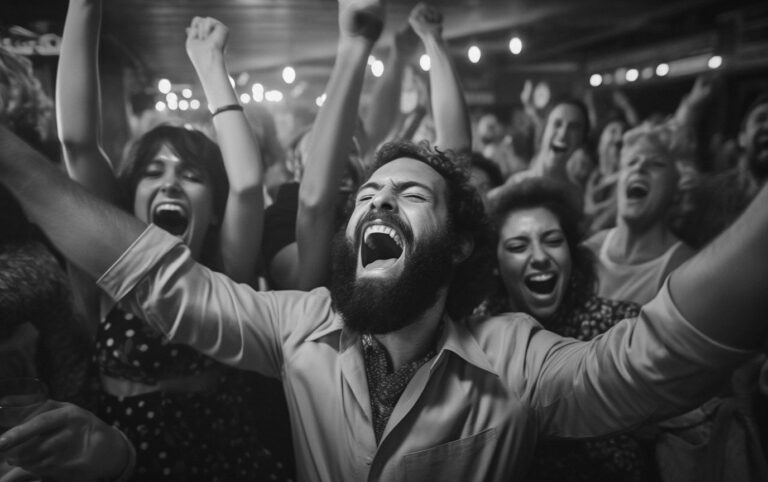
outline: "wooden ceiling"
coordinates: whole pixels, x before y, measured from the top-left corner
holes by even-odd
[[[724,0],[442,0],[432,2],[444,11],[445,35],[460,62],[466,62],[465,49],[473,42],[484,48],[484,61],[525,68],[589,62],[597,57],[616,56],[634,49],[648,48],[676,38],[707,32],[720,32],[728,22],[742,21],[756,11],[766,18],[765,2]],[[106,40],[118,47],[148,80],[166,76],[174,82],[194,83],[194,75],[184,52],[185,29],[193,15],[217,17],[230,27],[228,62],[233,76],[243,72],[259,75],[277,72],[285,65],[294,65],[299,77],[327,77],[334,53],[337,36],[337,0],[106,0],[103,32]],[[1,8],[0,22],[4,28],[16,24],[33,29],[45,28],[60,32],[66,4],[63,0],[13,0]],[[389,36],[403,25],[416,2],[412,0],[392,0],[388,2],[386,31],[377,51],[382,52]],[[526,44],[523,53],[514,59],[506,49],[511,34],[518,34]]]

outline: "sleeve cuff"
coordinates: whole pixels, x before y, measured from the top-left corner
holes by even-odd
[[[150,224],[119,258],[100,276],[96,283],[102,289],[112,298],[117,301],[126,296],[147,273],[172,249],[182,243],[179,239],[159,228]]]

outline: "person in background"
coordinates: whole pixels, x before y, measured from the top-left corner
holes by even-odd
[[[581,193],[582,188],[578,180],[572,178],[568,168],[569,161],[583,146],[586,141],[590,128],[588,113],[586,106],[580,101],[571,99],[565,99],[554,104],[547,117],[544,129],[540,139],[538,151],[530,163],[529,168],[514,175],[507,179],[504,186],[512,185],[530,177],[546,177],[567,183],[574,191]],[[499,195],[501,188],[497,188],[489,192],[489,198],[493,203]]]
[[[624,133],[618,184],[616,227],[596,233],[584,243],[596,257],[599,287],[597,295],[611,299],[631,301],[642,305],[655,297],[669,273],[692,256],[695,252],[675,236],[668,226],[668,215],[673,205],[679,177],[675,158],[680,155],[676,129],[670,124],[652,125],[644,124]]]
[[[504,183],[504,179],[499,169],[497,164],[479,153],[474,151],[469,153],[460,155],[460,162],[464,162],[468,164],[470,175],[470,182],[477,190],[487,209],[489,208],[487,194],[492,189],[500,186]]]
[[[511,311],[527,313],[539,321],[546,329],[563,336],[589,341],[621,321],[638,316],[640,305],[631,302],[610,300],[596,295],[597,284],[593,255],[581,244],[583,216],[579,208],[579,200],[560,182],[545,178],[531,178],[505,188],[493,209],[491,216],[497,237],[496,252],[498,263],[498,287],[482,310],[494,314]],[[627,434],[585,441],[544,441],[537,448],[527,480],[539,482],[556,481],[647,481],[656,479],[651,442]]]
[[[187,31],[186,49],[206,94],[222,149],[201,132],[168,125],[157,126],[135,142],[117,174],[103,154],[99,142],[99,96],[97,63],[102,2],[97,0],[71,0],[67,14],[57,84],[59,134],[69,175],[96,195],[120,207],[142,221],[153,223],[183,242],[205,264],[242,282],[251,282],[260,249],[263,216],[262,163],[249,126],[228,79],[224,57],[228,29],[215,19],[194,17]],[[137,450],[136,479],[230,479],[244,476],[286,478],[285,470],[259,439],[255,419],[258,409],[251,403],[260,389],[248,374],[225,366],[186,347],[171,343],[101,292],[93,279],[72,265],[71,278],[91,326],[96,346],[95,364],[100,384],[97,416],[124,431]]]
[[[503,178],[506,179],[512,175],[527,168],[528,164],[516,154],[511,136],[506,131],[506,126],[501,123],[496,115],[492,113],[485,113],[477,121],[477,132],[476,139],[477,149],[481,154],[495,163]]]
[[[616,222],[617,199],[616,190],[619,174],[620,155],[622,144],[622,137],[629,125],[621,119],[617,118],[609,120],[601,130],[597,146],[598,166],[591,174],[585,186],[584,210],[588,221],[588,232],[592,234],[602,230],[614,227]]]

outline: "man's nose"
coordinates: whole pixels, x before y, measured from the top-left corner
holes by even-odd
[[[373,209],[379,210],[392,211],[396,211],[397,205],[394,194],[390,188],[384,188],[377,193],[374,197],[372,203]]]

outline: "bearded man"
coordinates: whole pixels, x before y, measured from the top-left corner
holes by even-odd
[[[591,437],[607,434],[682,412],[704,399],[765,339],[768,283],[768,188],[763,188],[743,217],[701,253],[673,273],[656,298],[645,306],[636,320],[626,320],[589,343],[563,338],[544,330],[534,319],[517,313],[475,322],[463,318],[480,298],[490,249],[481,200],[449,156],[405,143],[381,150],[376,168],[357,193],[354,208],[336,250],[336,279],[332,292],[322,287],[309,292],[256,292],[196,263],[179,239],[103,203],[69,180],[7,130],[0,127],[0,179],[67,258],[92,275],[111,297],[168,335],[171,341],[185,343],[225,363],[281,379],[289,403],[299,480],[510,480],[524,476],[538,439],[546,437]],[[26,454],[34,454],[35,431],[15,428],[0,438],[0,456],[24,445]]]

